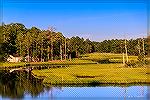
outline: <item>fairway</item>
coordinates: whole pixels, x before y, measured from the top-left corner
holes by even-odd
[[[38,70],[36,69],[32,70],[32,72],[33,76],[40,79],[44,79],[43,82],[44,83],[56,85],[65,84],[65,85],[74,84],[117,84],[136,83],[150,83],[150,81],[148,78],[150,75],[148,71],[149,71],[147,65],[144,68],[142,65],[137,67],[138,66],[124,66],[122,58],[122,54],[102,53],[92,53],[83,55],[80,56],[82,57],[73,59],[70,61],[68,60],[64,61],[66,60],[59,61],[61,60],[55,60],[47,62],[37,62],[23,63],[25,62],[17,63],[1,63],[1,68],[5,67],[8,68],[6,67],[20,66],[18,67],[25,66],[43,66],[56,65],[54,66],[62,65],[66,65],[69,67],[63,67]],[[128,56],[130,62],[131,61],[137,62],[137,56]]]
[[[147,68],[124,68],[123,69],[122,64],[94,64],[90,65],[70,65],[69,67],[63,68],[56,68],[41,70],[33,70],[32,73],[33,73],[35,77],[40,78],[44,78],[44,79],[43,83],[58,84],[76,84],[101,83],[120,83],[118,84],[125,83],[149,83],[150,81],[150,80],[146,79],[150,76],[149,75],[145,73],[147,73]]]
[[[83,64],[95,64],[98,62],[87,60],[73,59],[70,61],[69,60],[63,61],[55,61],[55,60],[48,62],[22,62],[12,63],[10,62],[0,63],[0,68],[9,67],[20,67],[32,65],[75,65],[80,64],[78,65]]]
[[[122,63],[123,61],[123,54],[119,54],[107,53],[100,53],[94,52],[96,53],[92,53],[81,55],[82,58],[80,59],[85,60],[90,60],[99,62],[103,60],[107,60],[111,63]],[[139,57],[135,56],[128,56],[128,60],[131,61],[137,61],[137,58]],[[126,60],[126,55],[125,58]]]

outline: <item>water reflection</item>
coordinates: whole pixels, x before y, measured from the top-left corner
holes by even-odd
[[[43,92],[43,88],[44,88],[41,82],[41,80],[38,80],[34,78],[30,75],[29,75],[24,72],[16,72],[10,73],[6,71],[0,71],[0,95],[5,98],[5,97],[12,98],[24,98],[25,94],[29,94],[33,97],[35,97],[39,95],[39,93]]]
[[[48,85],[44,85],[42,84],[42,80],[36,79],[30,74],[28,74],[25,72],[16,72],[10,73],[7,71],[0,71],[0,99],[5,98],[13,99],[14,98],[28,100],[33,98],[36,99],[41,99],[60,100],[65,99],[63,100],[69,99],[67,100],[74,99],[85,99],[83,100],[96,98],[98,99],[117,100],[115,99],[119,98],[119,100],[137,100],[137,98],[141,100],[149,100],[148,97],[149,93],[147,87],[148,86],[108,86],[104,85],[93,87],[82,86],[64,87],[60,86],[56,87],[53,87]]]

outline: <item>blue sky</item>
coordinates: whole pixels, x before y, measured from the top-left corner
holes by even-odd
[[[105,2],[94,3],[96,2],[90,3],[82,2],[71,3],[67,2],[63,3],[63,2],[56,3],[46,2],[46,0],[42,2],[30,1],[21,2],[17,1],[13,2],[10,0],[3,2],[3,22],[7,24],[10,23],[14,22],[18,22],[23,24],[28,28],[32,28],[30,27],[35,26],[41,29],[45,29],[46,30],[50,26],[56,27],[57,31],[59,31],[63,33],[66,37],[78,36],[86,38],[89,38],[90,40],[99,41],[106,40],[104,39],[121,38],[125,37],[128,38],[133,38],[142,37],[147,35],[147,3],[145,2],[140,3],[116,2]]]

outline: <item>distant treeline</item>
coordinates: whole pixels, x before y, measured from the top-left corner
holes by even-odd
[[[0,60],[3,61],[9,56],[7,55],[16,55],[24,57],[28,55],[29,57],[30,55],[30,61],[45,61],[52,60],[61,59],[61,60],[70,58],[77,57],[81,54],[96,52],[107,53],[121,53],[125,52],[125,40],[121,39],[103,40],[105,41],[99,42],[91,41],[88,39],[81,38],[77,36],[76,37],[68,38],[64,37],[62,33],[60,32],[56,32],[55,28],[51,27],[47,30],[42,30],[35,27],[28,29],[22,24],[18,23],[12,23],[10,24],[2,24],[0,27]],[[144,50],[145,54],[146,55],[147,55],[149,51],[148,47],[149,49],[148,43],[150,43],[147,38],[141,39],[143,38],[139,38],[137,39],[133,39],[127,40],[127,43],[126,43],[129,55],[137,55]]]

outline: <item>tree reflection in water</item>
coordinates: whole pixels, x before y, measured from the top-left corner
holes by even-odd
[[[30,96],[34,97],[38,96],[40,93],[44,92],[44,86],[42,84],[42,80],[36,79],[30,74],[30,76],[28,73],[24,72],[16,72],[10,73],[7,71],[0,71],[0,94],[4,99],[5,97],[12,98],[24,98],[24,95],[27,94],[32,95]]]

